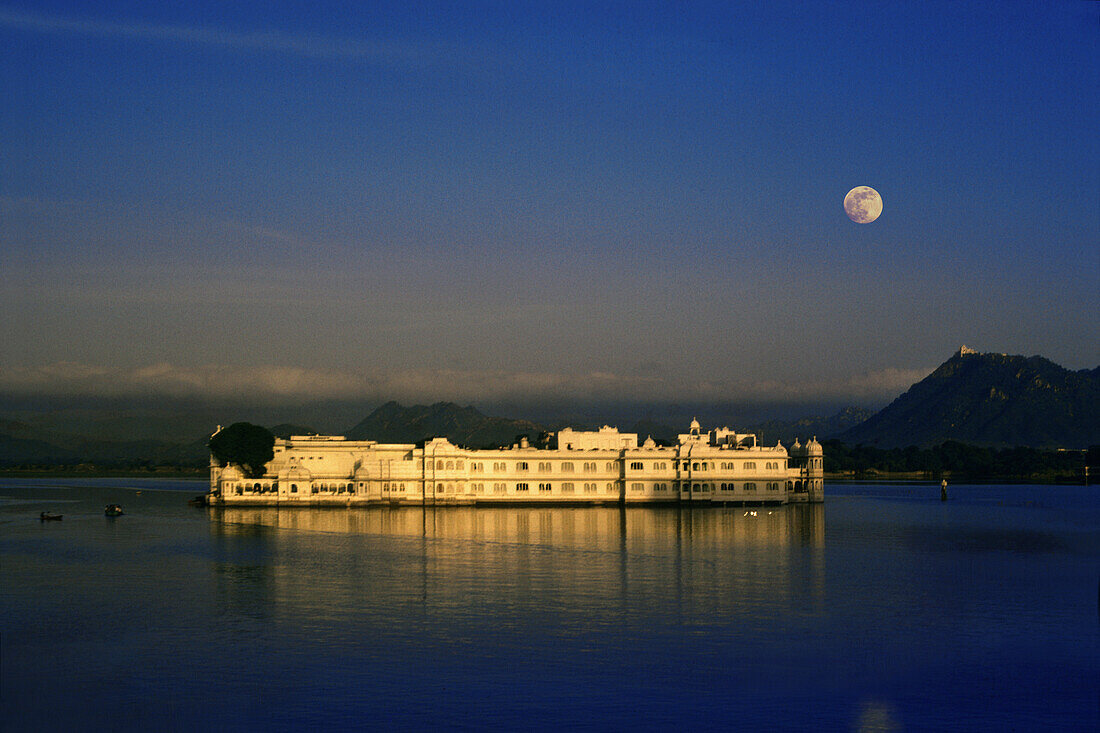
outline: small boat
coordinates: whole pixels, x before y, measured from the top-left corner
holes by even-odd
[[[62,520],[62,515],[58,514],[54,514],[47,512],[40,512],[40,521],[58,521]]]
[[[122,515],[123,511],[120,505],[116,504],[110,504],[105,507],[105,515],[109,517],[113,517]]]
[[[206,495],[199,495],[192,498],[187,503],[192,506],[206,506],[208,502],[207,501]]]

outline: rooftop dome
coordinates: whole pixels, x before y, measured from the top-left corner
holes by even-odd
[[[220,475],[222,479],[233,480],[239,479],[244,476],[238,466],[230,462],[222,471]]]

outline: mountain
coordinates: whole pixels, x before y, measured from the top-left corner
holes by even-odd
[[[948,440],[987,446],[1025,446],[1043,448],[1083,448],[1100,442],[1100,368],[1072,372],[1040,356],[1027,357],[992,353],[978,353],[964,347],[876,415],[840,434],[839,439],[850,444],[861,443],[880,447],[933,446]]]
[[[0,419],[0,467],[77,465],[82,463],[102,466],[147,465],[164,465],[194,467],[203,465],[208,457],[205,435],[191,435],[190,439],[156,438],[144,437],[141,430],[135,430],[133,436],[128,439],[117,437],[109,431],[85,430],[78,420],[73,427],[61,420],[44,427],[24,420]]]
[[[295,424],[283,423],[269,428],[269,431],[277,438],[287,439],[295,435],[314,435],[319,433],[311,428]]]
[[[0,433],[0,467],[73,465],[85,463],[107,466],[150,465],[166,465],[184,467],[200,467],[206,463],[209,453],[204,440],[181,443],[154,440],[108,441],[76,436],[63,440],[49,441],[11,436]]]
[[[785,445],[790,445],[797,438],[803,441],[815,436],[822,440],[836,436],[871,417],[874,413],[867,409],[856,407],[847,407],[828,417],[814,416],[791,420],[772,420],[764,422],[745,424],[733,424],[729,426],[739,431],[756,434],[762,444],[774,445],[775,441],[780,441]],[[670,442],[675,441],[677,435],[685,431],[687,426],[674,427],[651,420],[643,420],[635,423],[628,432],[636,432],[641,440],[650,435],[656,440]]]
[[[429,406],[419,405],[407,407],[391,401],[378,408],[347,432],[348,440],[374,440],[379,442],[414,443],[426,438],[446,436],[453,443],[470,447],[486,447],[512,444],[518,435],[524,434],[533,440],[546,428],[533,422],[486,416],[473,407],[464,407],[448,402],[440,402]]]
[[[788,446],[797,438],[804,442],[809,438],[816,437],[821,440],[834,437],[872,417],[873,411],[857,407],[848,407],[828,417],[815,416],[792,420],[775,420],[748,426],[744,431],[756,434],[761,444],[773,445],[777,440]]]
[[[40,463],[51,464],[71,462],[77,455],[72,451],[41,440],[21,438],[0,433],[0,466],[27,463]]]

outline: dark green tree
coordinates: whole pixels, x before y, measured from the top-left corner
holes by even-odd
[[[273,457],[274,435],[264,427],[241,421],[219,431],[209,440],[209,448],[216,459],[223,465],[230,463],[238,465],[249,478],[255,478],[263,475],[264,467]]]

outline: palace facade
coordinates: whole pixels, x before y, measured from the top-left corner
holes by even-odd
[[[614,503],[695,503],[776,504],[823,501],[822,447],[815,439],[788,447],[758,445],[756,436],[722,428],[703,432],[695,420],[687,433],[679,435],[676,445],[659,446],[651,437],[639,443],[638,436],[605,426],[594,432],[563,429],[551,436],[546,447],[533,447],[524,439],[508,448],[481,450],[459,447],[440,437],[417,444],[385,444],[372,441],[350,441],[341,436],[295,436],[275,441],[273,457],[260,477],[248,478],[236,465],[221,466],[212,456],[208,502],[222,505],[329,506],[383,504],[476,504],[549,503],[601,504]]]

